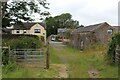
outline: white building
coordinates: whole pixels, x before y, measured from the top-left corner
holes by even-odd
[[[15,25],[12,30],[11,33],[14,34],[18,34],[31,35],[36,35],[40,37],[41,36],[45,37],[44,38],[45,45],[46,43],[46,28],[45,24],[36,22],[31,22],[33,23],[23,23],[23,25]]]

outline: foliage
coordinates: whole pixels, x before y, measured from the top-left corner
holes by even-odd
[[[64,34],[66,38],[66,39],[70,39],[71,38],[71,34],[72,30],[67,30]]]
[[[7,65],[9,62],[9,50],[7,49],[3,49],[2,52],[2,63],[3,65]]]
[[[8,73],[16,70],[18,67],[15,62],[13,63],[9,62],[9,64],[8,65],[4,65],[2,68],[3,72],[2,70],[3,76],[4,76]]]
[[[76,27],[76,29],[82,27],[86,27],[83,25],[79,25],[81,26]]]
[[[115,60],[115,54],[116,46],[119,45],[120,47],[120,33],[115,34],[112,38],[112,41],[110,43],[108,52],[108,56],[109,60],[111,60],[113,63]]]
[[[72,19],[72,15],[69,13],[65,13],[58,16],[55,16],[55,19],[57,20],[55,20],[57,24],[58,28],[75,28],[79,26],[79,22],[75,20]]]
[[[50,18],[46,18],[45,22],[46,20],[47,30],[47,36],[50,36],[51,34],[55,34],[53,35],[57,34],[57,27],[53,27],[55,26],[55,19],[52,17],[48,17]]]
[[[42,47],[42,41],[38,40],[40,39],[29,37],[21,37],[14,39],[14,38],[10,40],[6,41],[8,40],[3,41],[3,46],[10,46],[11,49],[23,49],[34,48],[38,48]]]
[[[28,49],[35,48],[33,49],[37,48],[41,48],[42,46],[42,41],[40,41],[36,36],[36,39],[34,35],[34,37],[32,37],[24,36],[26,37],[22,36],[24,37],[15,38],[11,39],[9,38],[5,40],[6,39],[3,39],[2,44],[2,45],[6,47],[10,46],[11,49]],[[2,64],[4,65],[8,65],[9,61],[9,50],[7,49],[3,49],[2,52]]]
[[[79,22],[77,20],[73,20],[72,17],[73,16],[69,13],[66,13],[53,17],[46,18],[45,22],[46,20],[47,30],[47,36],[50,36],[52,34],[56,35],[57,33],[57,29],[60,28],[69,28],[74,29],[78,27],[79,26]]]
[[[32,0],[34,1],[30,0],[25,1],[27,2],[23,1],[19,0],[21,1],[12,1],[8,3],[2,3],[3,8],[2,6],[2,8],[3,12],[2,10],[3,14],[2,12],[3,15],[2,24],[3,22],[2,26],[5,27],[10,27],[12,25],[17,24],[21,24],[23,20],[24,21],[32,21],[35,19],[31,18],[31,15],[35,13],[36,13],[38,14],[40,18],[38,19],[42,19],[44,15],[45,16],[49,15],[49,12],[43,10],[46,9],[50,9],[46,6],[50,4],[45,1],[47,0]]]

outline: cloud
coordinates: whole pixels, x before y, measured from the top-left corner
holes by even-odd
[[[66,0],[47,0],[50,4],[50,12],[52,16],[60,15],[60,14],[69,12],[70,13],[72,14],[74,20],[75,19],[77,20],[81,23],[79,24],[87,25],[97,23],[106,21],[107,22],[113,25],[117,25],[118,18],[117,20],[118,10],[117,12],[118,8],[118,0],[68,0],[70,1]]]

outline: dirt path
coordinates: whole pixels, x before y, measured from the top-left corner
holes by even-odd
[[[64,42],[59,42],[51,41],[49,42],[50,46],[54,46],[54,47],[58,46],[62,47],[67,46],[62,43]]]
[[[89,77],[92,78],[99,78],[99,71],[96,69],[92,69],[88,71]]]
[[[67,66],[63,64],[52,64],[52,66],[55,66],[59,68],[59,74],[55,77],[58,78],[68,78],[68,71],[67,73],[68,69],[67,71]]]
[[[62,56],[62,58],[59,54],[55,54],[58,55],[59,58],[62,64],[53,64],[51,65],[59,67],[59,73],[57,77],[58,78],[68,78],[68,72],[66,64],[67,64],[66,56]],[[58,52],[59,53],[63,51],[63,47],[65,46],[67,45],[65,45],[61,42],[50,42],[50,46],[51,44],[52,48],[53,46],[57,53]]]

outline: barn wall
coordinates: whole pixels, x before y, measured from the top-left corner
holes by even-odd
[[[111,39],[114,33],[116,33],[116,30],[112,27],[106,24],[103,25],[95,30],[94,30],[97,41],[104,44],[108,43]],[[113,30],[112,34],[110,34],[106,31],[110,30],[111,28]]]
[[[117,30],[111,26],[107,24],[104,24],[102,25],[98,28],[90,32],[76,33],[72,34],[72,39],[71,40],[72,46],[76,48],[81,49],[81,41],[83,41],[83,49],[87,48],[96,43],[98,43],[107,44],[111,39],[114,33],[116,33]],[[113,30],[112,34],[110,34],[106,31],[110,29],[111,29]]]

